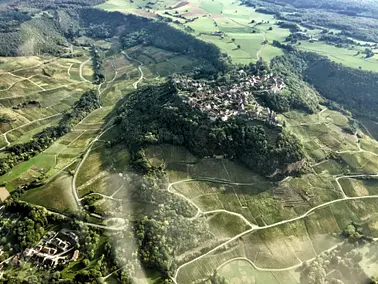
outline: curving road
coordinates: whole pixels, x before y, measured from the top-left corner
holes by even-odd
[[[97,195],[110,200],[117,201],[122,201],[122,199],[114,198],[110,196],[95,192],[94,193],[90,193],[81,198],[80,197],[80,201],[84,199],[85,197],[93,195]]]
[[[246,261],[253,266],[256,270],[264,272],[281,272],[290,270],[295,269],[303,265],[303,262],[301,261],[297,264],[288,267],[282,268],[262,268],[258,267],[255,263],[246,257],[236,257],[234,258],[226,261],[216,268],[217,271],[227,264],[237,260],[241,260]],[[338,246],[343,244],[343,242],[342,242],[338,244],[322,252],[322,253],[327,252],[331,252],[331,251],[336,249]],[[317,257],[313,257],[313,258],[306,260],[306,262],[310,262],[314,261]]]
[[[83,158],[77,167],[76,167],[74,176],[73,177],[71,185],[72,191],[75,201],[77,205],[80,210],[83,210],[83,207],[80,201],[80,199],[77,192],[76,186],[76,182],[77,176],[80,170],[80,169],[89,155],[94,144],[96,142],[100,139],[99,138],[109,130],[115,126],[113,125],[107,128],[98,135],[97,135],[93,141],[89,144],[85,154],[83,157]]]
[[[266,32],[264,32],[263,35],[263,40],[261,48],[257,51],[256,56],[257,60],[259,60],[260,56],[260,54],[263,50],[265,47],[266,43],[265,43],[267,39],[266,38]]]
[[[80,78],[84,81],[89,83],[93,83],[92,82],[83,77],[83,69],[84,65],[88,63],[92,58],[90,58],[80,64],[79,73]]]
[[[138,88],[138,84],[144,79],[144,75],[143,71],[141,67],[143,66],[143,63],[140,61],[131,57],[124,51],[122,51],[122,54],[126,56],[126,58],[132,61],[138,62],[139,64],[138,69],[140,73],[141,76],[140,77],[134,84],[133,82],[133,86],[136,90]]]

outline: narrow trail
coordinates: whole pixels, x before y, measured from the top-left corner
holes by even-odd
[[[143,66],[143,63],[140,61],[131,57],[124,51],[122,51],[122,55],[123,53],[126,57],[128,59],[132,61],[138,62],[139,64],[138,69],[141,75],[139,79],[133,84],[133,86],[136,90],[138,88],[138,84],[144,79],[144,75],[143,71],[141,67]]]
[[[69,146],[73,144],[73,143],[79,139],[80,139],[81,136],[87,132],[87,130],[84,130],[84,131],[68,144],[58,152],[54,155],[55,162],[54,169],[57,166],[59,155],[68,148],[69,148]]]
[[[113,197],[112,198],[123,188],[124,188],[124,184],[123,184],[109,197]]]
[[[267,39],[266,36],[266,32],[264,32],[263,35],[263,40],[261,48],[257,51],[256,56],[257,60],[259,60],[260,56],[260,54],[263,50],[265,47]]]
[[[42,91],[46,91],[46,89],[45,89],[41,86],[36,83],[29,78],[35,77],[33,76],[29,77],[25,77],[13,74],[13,73],[10,72],[6,73],[17,78],[21,79],[21,81],[24,81],[25,80],[31,83],[42,90]]]
[[[127,266],[123,266],[123,267],[117,269],[107,275],[103,277],[101,277],[101,280],[105,282],[107,278],[108,278],[119,271],[120,271],[126,267]]]
[[[360,123],[365,130],[366,132],[370,137],[370,138],[375,139],[373,135],[372,135],[367,127],[361,122]]]
[[[77,192],[76,186],[76,182],[77,176],[82,166],[89,155],[94,144],[94,143],[98,141],[100,137],[104,134],[109,130],[115,126],[113,125],[107,128],[98,135],[97,135],[93,141],[89,144],[85,154],[82,159],[78,165],[75,170],[75,173],[72,180],[71,187],[74,198],[77,205],[80,210],[83,210],[83,207],[80,201],[80,199]]]
[[[80,201],[84,199],[86,198],[84,197],[95,195],[97,195],[110,200],[117,201],[122,201],[122,199],[114,198],[110,196],[103,194],[95,192],[94,193],[90,193],[81,198],[80,197]]]
[[[92,82],[83,77],[83,69],[84,65],[88,63],[92,58],[88,58],[88,59],[80,64],[79,71],[79,75],[82,80],[89,83],[93,83]]]
[[[14,82],[10,85],[9,86],[9,87],[5,89],[1,89],[0,92],[3,92],[8,91],[12,88],[17,84],[21,82],[25,81],[32,78],[33,76],[27,78],[23,78],[18,81]]]
[[[348,150],[340,151],[336,151],[337,154],[343,154],[348,153],[352,154],[357,153],[364,153],[362,152],[368,153],[374,156],[378,156],[378,154],[377,154],[373,152],[362,149],[358,146],[356,146],[360,149],[358,150]]]
[[[113,125],[106,128],[98,135],[95,138],[89,145],[83,158],[80,162],[76,169],[71,185],[74,198],[78,208],[82,210],[83,206],[81,205],[80,200],[77,194],[76,188],[76,184],[77,174],[84,162],[88,156],[95,142],[100,140],[98,139],[109,130],[115,126]],[[27,78],[16,75],[9,72],[5,72],[0,74],[9,74],[15,77],[21,78],[23,80],[29,80],[33,84],[40,88],[43,91],[49,91],[54,90],[72,85],[81,84],[84,82],[93,83],[83,77],[83,70],[84,65],[88,63],[92,59],[90,58],[84,62],[80,63],[80,77],[82,81],[59,86],[49,89],[45,89],[34,82]],[[59,113],[53,115],[35,120],[9,130],[6,132],[0,134],[4,136],[4,139],[7,144],[8,145],[0,149],[0,151],[10,145],[10,143],[7,138],[7,134],[18,129],[39,121],[45,120],[57,116],[61,115],[64,113]],[[81,222],[81,223],[91,227],[98,228],[111,231],[121,231],[125,229],[126,225],[119,226],[117,227],[92,223],[88,222]],[[15,70],[11,71],[14,72],[36,68],[50,62],[55,60],[50,60],[30,67]],[[72,218],[63,214],[48,210],[43,207],[52,214],[59,216],[63,218],[72,220]],[[59,173],[77,161],[77,158],[75,160],[48,179],[49,181]],[[116,79],[117,73],[116,69],[114,79],[107,83],[107,87]],[[73,65],[72,63],[68,68],[67,73],[70,77],[70,71]],[[7,98],[0,98],[0,100],[5,99],[12,99],[17,97],[15,96]],[[85,131],[73,141],[70,144],[79,138]],[[100,90],[101,86],[98,90],[100,94],[108,88],[106,88],[101,93]],[[118,199],[107,196],[103,197],[111,198],[116,200]],[[61,151],[55,155],[55,159],[61,152]],[[17,96],[22,97],[24,96]]]
[[[112,67],[114,71],[114,76],[111,81],[106,81],[98,85],[98,90],[97,88],[98,94],[98,99],[100,103],[101,104],[101,96],[110,86],[116,79],[118,75],[118,71],[115,67],[114,62],[114,57],[112,60]],[[106,82],[106,86],[102,91],[101,88],[104,83],[105,84]],[[100,108],[102,108],[102,107],[100,104]]]
[[[67,73],[70,79],[71,74],[70,71],[72,68],[74,64],[75,63],[71,63],[67,70]]]
[[[29,67],[16,69],[15,70],[11,70],[0,73],[0,75],[3,75],[9,73],[13,73],[21,71],[29,70],[30,69],[34,69],[44,65],[55,61],[57,59],[53,58],[55,59],[50,59]]]
[[[216,270],[217,271],[223,267],[224,266],[234,261],[239,260],[245,261],[252,265],[256,270],[264,272],[282,272],[290,270],[295,269],[303,265],[303,262],[301,261],[297,264],[288,267],[282,268],[262,268],[258,267],[255,263],[248,258],[246,257],[235,257],[235,258],[228,260],[217,267]],[[343,242],[339,243],[334,246],[322,252],[322,253],[329,252],[333,251],[334,250],[339,246],[343,244]],[[312,258],[305,261],[306,262],[311,262],[313,261],[318,257],[316,256]]]
[[[228,181],[227,180],[217,179],[204,177],[202,178],[195,178],[178,181],[169,184],[167,188],[167,191],[180,197],[185,200],[198,210],[197,211],[196,215],[190,218],[191,219],[195,219],[199,217],[202,213],[202,215],[214,213],[219,213],[221,212],[237,216],[244,220],[248,226],[253,227],[257,226],[256,225],[250,222],[242,215],[241,214],[226,210],[222,209],[210,211],[205,212],[200,209],[192,200],[188,198],[184,195],[172,189],[174,186],[182,183],[195,182],[208,182],[220,184],[230,185],[243,186],[254,185],[257,183],[240,183]]]

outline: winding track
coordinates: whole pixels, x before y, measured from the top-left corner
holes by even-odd
[[[223,263],[215,269],[217,270],[221,269],[224,266],[236,260],[241,260],[246,261],[253,266],[256,270],[264,272],[281,272],[290,270],[295,269],[303,265],[303,263],[301,260],[300,263],[293,265],[289,267],[281,268],[262,268],[258,267],[255,263],[246,257],[236,257],[234,258],[229,260]],[[330,252],[334,250],[340,245],[343,243],[340,243],[324,251],[325,252]],[[305,262],[310,262],[315,260],[318,257],[314,257],[310,259]]]
[[[132,61],[135,61],[139,63],[138,69],[141,75],[139,79],[133,84],[133,86],[136,90],[138,88],[138,84],[144,79],[144,75],[143,71],[141,67],[143,66],[143,63],[140,61],[131,57],[124,51],[122,51],[122,55],[123,53],[126,57],[127,58]]]
[[[178,267],[175,273],[173,278],[176,283],[177,277],[180,270],[184,267],[210,254],[230,243],[245,235],[246,235],[255,231],[267,229],[275,227],[281,225],[297,221],[302,219],[308,216],[315,211],[319,209],[330,205],[336,203],[341,202],[347,200],[352,200],[373,199],[378,198],[378,195],[372,195],[368,196],[352,197],[341,198],[343,199],[338,199],[321,204],[309,210],[305,213],[297,217],[268,225],[260,227],[256,226],[250,229],[239,234],[225,242],[221,244],[207,252],[187,262]]]
[[[100,137],[104,134],[109,130],[115,126],[116,125],[113,125],[107,128],[98,135],[96,136],[94,140],[89,143],[91,144],[89,144],[85,154],[77,167],[76,167],[74,176],[72,180],[71,186],[73,195],[76,203],[79,209],[83,211],[83,207],[80,201],[76,188],[76,182],[77,176],[80,170],[80,169],[89,155],[94,144],[94,143],[98,141]]]
[[[86,196],[97,195],[103,197],[103,198],[115,201],[122,201],[122,199],[114,198],[111,196],[110,196],[103,194],[95,192],[87,194],[85,197],[80,198],[80,200],[83,200]]]
[[[266,43],[265,43],[267,39],[266,38],[266,32],[264,32],[263,35],[263,40],[261,48],[257,51],[256,56],[257,60],[259,60],[260,56],[260,54],[263,50],[265,47]]]
[[[192,219],[198,218],[202,214],[208,214],[222,212],[238,216],[242,218],[246,224],[248,224],[251,228],[237,235],[230,239],[207,252],[185,263],[178,267],[173,277],[171,278],[174,283],[177,283],[177,277],[181,269],[186,266],[216,251],[226,245],[246,235],[255,231],[267,229],[293,222],[303,219],[315,212],[317,210],[339,202],[351,200],[378,199],[378,195],[370,195],[366,196],[350,197],[346,195],[339,181],[340,179],[347,178],[370,177],[378,177],[378,173],[376,174],[363,174],[347,175],[336,177],[335,180],[339,188],[342,198],[337,199],[315,206],[303,214],[297,217],[267,225],[261,227],[251,223],[243,216],[237,213],[224,210],[215,210],[206,212],[202,212],[201,210],[193,201],[182,194],[172,190],[172,187],[177,184],[195,181],[204,181],[235,185],[252,185],[250,184],[243,184],[210,178],[189,179],[170,183],[168,187],[168,191],[184,199],[191,204],[197,209],[197,214]],[[261,268],[255,265],[252,261],[245,257],[239,257],[227,261],[222,264],[217,269],[230,262],[238,259],[247,261],[256,269],[262,271],[284,271],[296,268],[302,265],[302,263],[297,264],[290,267],[279,269]],[[375,153],[361,149],[360,145],[358,145],[358,151],[337,151],[337,153],[351,153],[368,152],[378,157],[378,155]],[[339,245],[337,245],[325,251],[330,251],[336,248]],[[313,261],[315,257],[306,261]],[[323,109],[320,113],[324,112],[327,109]]]
[[[167,190],[172,193],[184,199],[197,209],[196,215],[189,219],[195,219],[202,215],[222,212],[240,217],[251,228],[237,235],[207,252],[185,263],[178,267],[172,279],[174,283],[177,283],[177,277],[180,270],[184,267],[214,252],[220,248],[232,242],[245,235],[255,231],[267,229],[300,220],[308,216],[317,210],[333,204],[348,200],[354,200],[373,199],[378,198],[378,195],[373,195],[354,197],[350,197],[346,195],[339,181],[340,179],[347,178],[370,177],[378,177],[378,174],[357,174],[355,175],[347,175],[336,177],[335,181],[343,198],[336,199],[319,205],[312,208],[303,214],[294,218],[274,223],[269,225],[261,226],[261,227],[251,223],[241,214],[222,209],[203,212],[193,201],[182,194],[172,189],[175,185],[182,183],[201,181],[209,182],[232,185],[253,185],[256,183],[240,183],[224,180],[204,177],[200,178],[187,179],[174,182],[169,184]],[[300,264],[280,270],[265,268],[260,268],[254,265],[252,261],[248,260],[256,269],[263,271],[280,271],[289,270],[300,266]],[[377,156],[375,153],[364,150],[359,147],[359,151],[347,151],[352,153],[367,152]],[[336,248],[333,247],[327,251]],[[312,261],[313,259],[307,260]]]
[[[80,64],[79,73],[80,78],[84,81],[89,83],[93,83],[92,82],[86,79],[83,75],[83,69],[84,65],[88,63],[92,58],[88,58],[88,59]]]

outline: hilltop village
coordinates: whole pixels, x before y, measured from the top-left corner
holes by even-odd
[[[248,75],[244,70],[240,70],[232,77],[232,83],[202,80],[196,80],[190,77],[179,75],[174,76],[173,81],[184,102],[188,103],[192,107],[208,113],[211,120],[221,119],[222,121],[226,121],[231,118],[238,116],[246,118],[246,119],[263,121],[270,125],[274,126],[281,127],[277,114],[269,108],[261,106],[256,100],[254,94],[261,92],[271,92],[276,93],[285,88],[285,84],[281,78],[275,77],[271,74],[257,76],[255,75]]]

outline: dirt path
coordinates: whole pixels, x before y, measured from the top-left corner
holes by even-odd
[[[71,63],[67,70],[67,73],[70,79],[71,74],[70,73],[71,68],[73,67],[74,63]]]
[[[83,69],[84,65],[88,63],[91,59],[92,58],[88,58],[88,59],[80,64],[79,73],[80,78],[84,81],[89,83],[93,83],[92,82],[83,77]]]
[[[80,210],[83,210],[83,207],[80,201],[80,199],[77,192],[76,186],[76,182],[77,176],[80,170],[80,169],[89,155],[94,144],[96,142],[100,139],[99,138],[109,130],[115,126],[113,125],[107,128],[98,135],[97,135],[93,141],[89,144],[85,154],[77,167],[76,167],[74,176],[73,177],[71,185],[72,191],[75,201],[77,205]]]
[[[375,139],[373,135],[372,135],[367,127],[361,122],[360,123],[370,137],[370,138]]]
[[[260,56],[260,54],[263,50],[265,47],[267,39],[266,36],[266,32],[264,32],[263,35],[263,40],[261,48],[257,51],[256,56],[257,60],[259,60]]]
[[[262,268],[258,267],[255,263],[248,258],[246,257],[236,257],[234,258],[226,261],[216,268],[217,271],[223,267],[224,266],[234,261],[239,260],[245,261],[252,265],[256,270],[264,272],[282,272],[290,270],[295,269],[303,265],[303,262],[301,261],[297,264],[288,267],[282,268]],[[329,252],[330,252],[336,249],[339,245],[343,244],[343,242],[342,242],[338,244],[322,252],[322,253]],[[314,261],[317,257],[317,256],[310,259],[306,260],[306,262],[310,262]]]
[[[133,85],[133,86],[136,90],[138,88],[138,84],[144,79],[144,75],[143,71],[141,67],[143,66],[143,63],[140,61],[131,57],[124,51],[122,51],[122,55],[123,53],[126,57],[128,59],[132,61],[138,62],[139,64],[138,69],[140,73],[140,77]]]
[[[21,82],[25,81],[32,78],[33,76],[27,78],[23,78],[15,82],[10,85],[9,86],[9,87],[5,89],[1,89],[0,92],[3,92],[8,91],[12,88],[17,84]]]
[[[1,73],[0,74],[1,75],[8,73],[12,73],[26,70],[33,69],[37,68],[41,66],[55,61],[57,59],[55,58],[53,59],[49,59],[51,60],[44,61],[33,66],[28,67],[24,68],[17,69],[13,70],[6,71]]]
[[[123,184],[109,197],[113,197],[112,198],[124,187],[124,184]]]
[[[117,201],[122,201],[122,199],[114,198],[111,196],[110,196],[103,194],[95,192],[93,193],[87,194],[87,195],[80,199],[81,200],[83,200],[85,197],[93,195],[97,195],[110,200]]]

